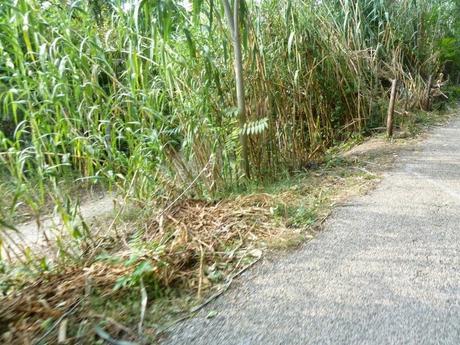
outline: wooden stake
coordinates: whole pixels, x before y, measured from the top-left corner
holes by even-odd
[[[393,79],[392,82],[390,97],[390,101],[388,109],[387,118],[387,135],[388,137],[392,137],[393,133],[393,118],[395,102],[397,81],[396,79]]]
[[[427,86],[425,92],[425,98],[423,102],[423,106],[424,110],[429,111],[431,110],[431,95],[432,79],[432,75],[430,75],[427,82]]]

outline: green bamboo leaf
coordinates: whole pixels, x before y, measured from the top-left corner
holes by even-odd
[[[192,6],[192,10],[194,22],[196,24],[198,24],[201,13],[202,3],[203,5],[203,0],[193,0]]]
[[[14,226],[10,224],[6,221],[2,219],[0,219],[0,227],[11,230],[17,232],[19,231],[14,227]]]
[[[195,58],[196,56],[196,51],[195,44],[194,44],[191,32],[186,28],[183,29],[186,37],[188,47],[190,54],[191,57]]]

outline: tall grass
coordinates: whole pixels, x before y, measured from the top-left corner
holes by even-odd
[[[0,153],[3,199],[2,214],[12,214],[23,202],[37,215],[48,200],[65,200],[63,181],[112,186],[127,191],[140,200],[169,198],[194,182],[189,194],[208,195],[245,182],[240,166],[241,150],[238,139],[241,131],[236,116],[231,47],[220,1],[195,1],[151,0],[135,2],[13,0],[0,3],[0,98],[1,110]],[[286,172],[300,169],[335,142],[357,132],[382,125],[387,101],[388,81],[396,77],[402,81],[401,102],[406,109],[421,107],[428,77],[438,77],[447,59],[459,58],[454,48],[458,46],[452,14],[456,1],[429,0],[374,1],[368,0],[286,1],[245,1],[241,7],[241,24],[248,121],[243,130],[248,137],[251,172],[254,179],[276,178]]]

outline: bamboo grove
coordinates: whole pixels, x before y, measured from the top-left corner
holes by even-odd
[[[229,2],[216,0],[142,0],[138,1],[96,0],[65,1],[9,0],[0,3],[0,154],[4,217],[23,203],[38,213],[46,200],[62,201],[61,180],[120,187],[139,200],[167,197],[182,192],[190,185],[189,194],[208,195],[245,182],[250,174],[252,180],[277,178],[286,172],[299,170],[335,143],[357,133],[384,125],[390,79],[397,78],[401,81],[400,104],[409,110],[421,107],[429,78],[454,73],[458,65],[458,1],[438,0],[247,0]],[[236,99],[233,34],[225,13],[225,3],[237,14],[244,86],[244,122]]]

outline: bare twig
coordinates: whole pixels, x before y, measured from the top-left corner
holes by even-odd
[[[59,324],[66,318],[74,312],[77,308],[84,300],[84,297],[74,304],[74,306],[65,313],[49,328],[47,332],[34,343],[36,345],[42,344],[42,340],[43,342]]]
[[[204,302],[198,306],[191,308],[188,314],[172,322],[167,326],[159,332],[159,334],[163,333],[169,329],[176,324],[189,318],[193,316],[197,312],[202,309],[225,292],[226,292],[231,285],[234,279],[256,264],[261,258],[261,256],[255,260],[230,277],[223,287],[221,289],[211,296]]]
[[[159,223],[160,223],[161,219],[162,216],[178,201],[192,188],[201,176],[208,168],[213,159],[213,156],[211,156],[207,163],[200,172],[195,178],[184,190],[181,194],[177,197],[166,207],[162,210],[156,218]],[[149,240],[151,241],[153,239],[154,233]]]
[[[144,321],[148,298],[146,290],[144,284],[142,277],[140,281],[141,295],[141,305],[140,320],[138,326],[138,333],[139,337],[141,337],[143,332],[143,323]]]

